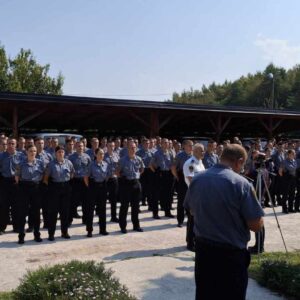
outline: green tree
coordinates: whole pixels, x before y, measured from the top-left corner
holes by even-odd
[[[58,95],[62,94],[62,90],[64,79],[61,73],[55,78],[49,76],[50,64],[41,65],[37,62],[31,50],[27,50],[21,49],[19,53],[13,58],[7,58],[6,52],[3,46],[0,46],[0,92],[18,92],[23,93],[46,94],[53,94]]]

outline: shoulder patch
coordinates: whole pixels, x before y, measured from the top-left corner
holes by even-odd
[[[194,171],[194,166],[192,165],[189,166],[189,171],[192,172]]]

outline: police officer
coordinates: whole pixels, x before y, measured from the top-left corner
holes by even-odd
[[[153,215],[155,219],[159,219],[158,210],[158,202],[160,201],[161,208],[165,211],[165,216],[171,218],[175,218],[171,213],[171,206],[173,194],[172,190],[173,186],[174,178],[171,172],[171,168],[174,162],[173,156],[171,154],[168,149],[169,145],[168,139],[164,138],[161,142],[161,146],[154,154],[150,163],[150,167],[153,172],[155,172],[154,193],[152,209],[153,209]]]
[[[0,167],[2,178],[0,188],[1,195],[0,204],[0,232],[4,232],[10,220],[10,211],[11,213],[13,228],[14,232],[18,232],[17,226],[16,195],[16,190],[17,192],[15,177],[16,167],[24,158],[24,154],[16,150],[17,143],[15,138],[9,138],[7,144],[7,151],[0,154]]]
[[[207,145],[207,149],[203,159],[203,163],[206,169],[207,169],[213,166],[219,162],[219,159],[216,153],[217,143],[213,140],[209,140]]]
[[[194,176],[200,172],[205,170],[202,160],[204,155],[204,147],[202,144],[198,143],[194,145],[193,150],[193,155],[184,163],[183,168],[183,173],[185,181],[187,186],[189,186]],[[187,210],[188,221],[187,222],[187,233],[186,235],[187,249],[191,251],[195,251],[195,236],[193,231],[194,223],[193,217],[190,212],[191,211]]]
[[[24,244],[25,230],[26,216],[30,215],[31,219],[31,223],[33,227],[34,233],[34,240],[37,242],[41,242],[42,240],[40,236],[40,218],[41,198],[41,194],[40,185],[43,178],[45,167],[44,163],[40,160],[36,159],[37,149],[35,146],[32,145],[27,148],[27,158],[20,162],[21,163],[17,166],[17,170],[15,176],[15,180],[19,187],[18,190],[17,201],[18,229],[19,237],[18,244]]]
[[[67,158],[68,160],[69,156],[71,156],[74,152],[75,154],[74,146],[75,144],[73,139],[71,138],[66,138],[65,143],[66,147],[65,150],[65,158]]]
[[[282,176],[283,180],[283,187],[282,208],[282,212],[285,213],[294,212],[294,207],[295,193],[297,181],[296,175],[297,169],[297,162],[295,158],[296,153],[294,149],[289,149],[287,152],[287,158],[283,161],[279,170],[279,175]],[[287,205],[287,201],[288,203],[288,208]]]
[[[119,222],[119,219],[117,217],[117,202],[118,198],[119,186],[117,174],[117,171],[119,159],[118,153],[114,151],[115,147],[115,143],[113,141],[109,141],[107,144],[107,151],[104,156],[104,160],[108,165],[108,172],[107,189],[107,193],[108,199],[110,203],[111,209],[111,222]]]
[[[117,173],[120,177],[120,196],[121,204],[119,216],[119,222],[120,228],[122,233],[127,234],[127,220],[126,220],[128,211],[129,203],[131,206],[131,218],[133,225],[133,230],[136,231],[141,232],[144,230],[140,227],[139,216],[138,218],[139,210],[139,203],[142,195],[141,186],[139,179],[144,170],[144,165],[142,159],[138,156],[136,154],[137,147],[135,143],[131,141],[128,145],[128,155],[126,155],[120,159]]]
[[[263,211],[257,200],[253,186],[244,178],[238,174],[243,168],[247,155],[243,147],[233,144],[224,149],[220,163],[197,175],[190,184],[184,203],[185,208],[190,210],[194,217],[194,229],[196,240],[195,272],[196,290],[196,299],[245,299],[248,280],[247,268],[250,262],[250,255],[247,249],[247,244],[250,238],[250,230],[259,231],[263,224]]]
[[[87,190],[86,186],[84,182],[84,178],[88,173],[89,167],[91,163],[91,159],[89,155],[84,152],[84,142],[80,141],[76,143],[76,152],[68,157],[72,163],[74,167],[75,171],[74,177],[72,180],[72,193],[70,213],[70,222],[71,224],[74,218],[80,218],[80,217],[77,211],[77,207],[82,204],[82,214],[83,212],[82,219],[85,224],[85,220],[86,210],[85,212],[86,204],[86,196]]]
[[[45,172],[44,183],[48,185],[49,182],[49,196],[52,201],[48,201],[48,235],[49,233],[48,241],[55,241],[55,234],[58,212],[60,215],[61,224],[61,228],[62,238],[69,239],[70,237],[68,233],[69,215],[70,206],[71,188],[70,180],[74,175],[75,171],[73,165],[70,160],[64,158],[64,148],[61,146],[57,146],[55,150],[55,159],[50,162],[47,167]]]
[[[142,205],[146,205],[146,198],[147,200],[149,210],[152,210],[153,194],[153,185],[154,175],[149,166],[152,158],[153,156],[153,152],[151,152],[149,148],[150,144],[150,140],[145,138],[142,142],[142,149],[138,150],[136,154],[137,155],[142,158],[145,168],[140,180],[141,181],[142,189]]]
[[[97,137],[93,137],[91,140],[91,148],[86,151],[86,155],[87,153],[90,157],[92,161],[93,160],[95,159],[95,150],[99,148],[99,139]]]
[[[106,161],[104,161],[104,150],[98,147],[95,151],[96,159],[92,161],[89,167],[88,175],[84,177],[85,183],[89,188],[86,206],[86,223],[87,237],[92,237],[93,225],[93,218],[96,204],[97,205],[99,217],[99,233],[102,235],[108,235],[108,232],[106,230],[106,198],[107,194],[106,185],[106,181],[108,177],[108,165]]]
[[[119,157],[120,155],[120,151],[122,150],[121,143],[121,139],[122,138],[118,137],[114,140],[115,144],[115,147],[114,151]]]
[[[182,225],[184,221],[184,209],[183,204],[185,196],[187,190],[187,186],[185,180],[183,172],[183,166],[186,161],[191,158],[192,155],[193,143],[191,140],[184,140],[183,143],[183,151],[179,152],[176,156],[174,164],[172,168],[172,172],[177,181],[177,192],[178,196],[177,211],[177,215],[178,227],[182,227]]]
[[[59,144],[58,138],[54,138],[56,137],[52,138],[50,142],[51,146],[45,149],[45,151],[47,151],[54,159],[56,155],[55,153],[55,150],[56,148]]]

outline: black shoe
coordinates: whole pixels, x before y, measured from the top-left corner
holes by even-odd
[[[87,234],[87,238],[88,236],[89,238],[93,236],[91,231],[90,230]]]
[[[288,209],[289,214],[290,213],[294,213],[295,211],[295,210],[291,208],[292,209]]]
[[[55,241],[55,239],[54,235],[49,235],[48,240],[51,241]]]
[[[18,242],[18,244],[24,244],[25,243],[24,238],[25,237],[19,237]]]
[[[166,213],[168,214],[165,214],[165,217],[171,218],[175,218],[175,216],[170,213]]]
[[[29,227],[26,229],[26,233],[30,233],[33,232],[33,227]]]
[[[146,202],[142,202],[142,206],[147,206],[147,203]]]
[[[72,217],[76,219],[81,219],[82,217],[77,213],[72,216]]]
[[[127,229],[121,229],[121,233],[126,234],[127,234]]]
[[[177,227],[182,228],[183,227],[183,223],[179,223],[178,222]]]
[[[139,208],[138,211],[138,213],[141,213],[142,212]]]
[[[110,222],[111,221],[112,222],[119,223],[119,219],[117,217],[111,218]]]
[[[287,214],[289,213],[287,209],[282,209],[282,213]]]
[[[153,210],[152,207],[149,206],[148,209],[148,211],[152,211]]]
[[[153,219],[161,219],[159,215],[153,215]]]
[[[13,228],[13,233],[18,233],[18,230],[15,228]]]
[[[133,230],[139,232],[143,232],[144,230],[140,227],[136,227],[138,228],[134,228]]]
[[[40,236],[36,236],[35,238],[34,236],[34,241],[39,243],[43,241],[43,240]]]
[[[71,238],[69,234],[67,233],[62,233],[61,237],[65,239],[70,239]]]
[[[100,235],[104,235],[105,236],[110,234],[106,231],[100,231],[99,233]]]

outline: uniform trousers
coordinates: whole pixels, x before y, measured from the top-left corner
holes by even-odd
[[[92,232],[93,230],[93,220],[94,212],[97,205],[99,216],[99,223],[100,233],[106,231],[106,197],[107,193],[106,184],[105,182],[99,182],[91,181],[89,186],[88,191],[86,202],[86,228],[87,232]]]
[[[82,219],[85,224],[86,210],[86,204],[87,188],[84,182],[83,178],[73,178],[71,182],[72,184],[72,193],[71,197],[70,206],[69,223],[73,223],[73,217],[77,215],[77,210],[78,206],[82,205]]]
[[[142,188],[142,203],[145,204],[147,199],[148,206],[151,210],[152,209],[153,195],[153,181],[154,175],[150,168],[145,168],[145,169],[142,175],[141,176],[140,180]]]
[[[296,186],[297,192],[295,200],[295,211],[298,211],[299,213],[300,209],[300,177],[298,173],[297,177]]]
[[[194,219],[190,212],[187,209],[187,220],[186,237],[187,247],[191,249],[195,247],[195,235],[193,230],[194,226]]]
[[[293,210],[295,197],[295,193],[297,181],[296,176],[293,176],[288,174],[284,174],[283,179],[282,177],[283,183],[283,191],[282,204],[282,208],[283,210],[287,210],[287,201],[288,203],[288,208],[289,210]]]
[[[177,193],[178,197],[177,210],[177,218],[178,224],[182,224],[184,222],[185,212],[183,205],[183,204],[187,190],[188,188],[186,182],[185,184],[184,176],[182,172],[178,172],[179,179],[177,185]]]
[[[33,227],[35,237],[40,237],[40,216],[41,200],[41,196],[40,183],[36,182],[24,181],[20,181],[19,184],[17,196],[18,226],[18,230],[19,236],[25,236],[25,230],[26,216],[29,215],[30,217],[31,226]]]
[[[13,227],[14,230],[18,230],[17,221],[17,209],[16,205],[17,187],[14,177],[8,178],[4,177],[1,179],[0,190],[0,231],[4,231],[9,223],[10,219],[10,213],[11,215]]]
[[[173,195],[172,190],[174,182],[174,178],[171,172],[172,171],[160,171],[159,184],[160,190],[159,197],[160,203],[162,210],[164,210],[166,215],[170,214],[172,201]]]
[[[117,208],[117,204],[119,188],[118,178],[113,177],[108,179],[106,187],[107,187],[107,193],[108,199],[110,203],[111,209],[111,217],[112,219],[116,219],[117,217],[117,212],[116,214]]]
[[[196,238],[195,274],[196,290],[196,300],[218,300],[222,299],[239,300],[244,300],[246,297],[246,292],[248,281],[248,272],[247,270],[250,263],[250,253],[245,249],[231,248],[230,246],[218,244],[214,242],[203,241],[202,239]]]
[[[60,182],[62,183],[50,182],[49,184],[49,188],[48,211],[48,232],[50,236],[55,234],[58,212],[60,216],[61,227],[61,231],[64,235],[68,231],[69,219],[70,201],[71,193],[71,186],[69,181],[67,182]]]
[[[139,179],[128,180],[124,178],[120,178],[120,195],[121,205],[119,215],[119,223],[121,230],[126,229],[127,225],[127,216],[129,205],[131,205],[131,220],[133,224],[133,228],[136,229],[140,227],[138,213],[139,215],[139,204],[142,194],[141,185]]]

